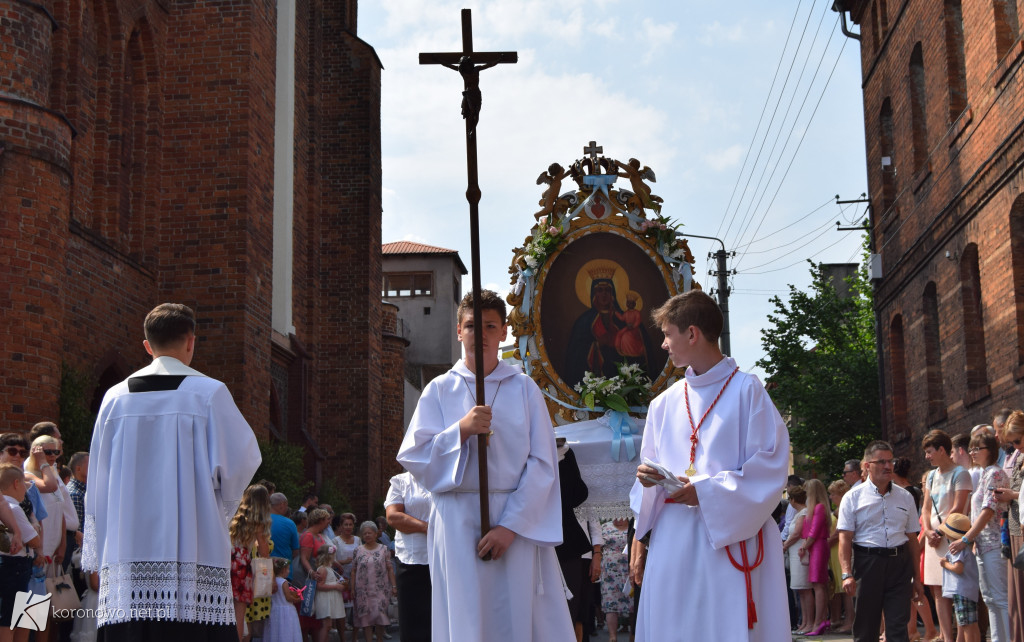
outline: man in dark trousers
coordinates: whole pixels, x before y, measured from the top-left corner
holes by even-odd
[[[853,627],[854,641],[859,642],[876,642],[883,613],[885,617],[885,637],[888,642],[908,642],[908,628],[912,597],[916,600],[924,599],[923,585],[917,571],[920,552],[917,537],[920,527],[913,497],[908,491],[892,483],[894,458],[891,445],[883,441],[873,441],[866,447],[864,459],[868,467],[868,480],[845,494],[840,505],[837,527],[839,538],[839,556],[842,573],[842,587],[846,593],[858,597]]]

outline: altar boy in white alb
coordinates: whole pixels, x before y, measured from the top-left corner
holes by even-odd
[[[505,302],[492,291],[481,292],[482,332],[473,327],[472,293],[459,303],[457,333],[465,349],[465,359],[425,386],[397,459],[432,495],[434,505],[429,519],[428,553],[432,590],[432,642],[499,640],[503,642],[571,642],[575,639],[554,547],[561,542],[562,531],[556,448],[552,425],[539,387],[518,368],[498,361],[497,349],[507,335]],[[477,435],[493,431],[487,453],[491,531],[481,536]],[[484,342],[485,401],[475,402],[475,340]],[[480,559],[489,552],[492,561]]]
[[[754,376],[741,372],[733,359],[722,355],[717,342],[723,326],[722,312],[712,298],[699,290],[674,296],[652,315],[666,336],[663,346],[676,367],[688,366],[684,378],[651,402],[640,454],[672,470],[685,485],[671,494],[655,482],[664,479],[653,467],[640,464],[630,503],[637,516],[636,536],[642,540],[650,532],[649,547],[636,540],[631,571],[643,582],[635,635],[638,642],[712,640],[777,642],[791,637],[781,543],[772,515],[787,479],[789,448],[787,429],[760,382]]]
[[[189,367],[195,348],[195,317],[185,305],[165,303],[153,309],[145,319],[145,348],[154,358],[153,363],[107,391],[97,417],[91,444],[85,511],[83,568],[101,573],[97,616],[98,640],[201,642],[210,641],[237,642],[230,576],[230,546],[227,524],[261,461],[255,437],[224,384]]]

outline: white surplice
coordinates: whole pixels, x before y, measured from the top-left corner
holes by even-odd
[[[85,570],[101,572],[97,626],[139,619],[162,619],[201,624],[233,624],[235,620],[230,579],[230,546],[226,517],[232,515],[262,459],[253,432],[237,408],[226,386],[169,357],[161,357],[106,392],[96,421],[90,449],[82,564]],[[176,389],[129,392],[129,381],[145,376],[184,377]]]
[[[476,437],[461,442],[458,423],[475,404],[475,376],[460,360],[450,371],[426,385],[397,458],[432,495],[434,503],[428,525],[428,550],[432,587],[432,636],[433,642],[499,640],[503,642],[567,642],[575,639],[554,547],[561,542],[562,532],[556,449],[550,418],[539,387],[518,368],[501,362],[485,379],[485,405],[492,406],[492,434],[487,453],[491,527],[502,525],[517,535],[501,560],[482,562],[477,556],[480,527],[478,456]]]
[[[665,503],[667,492],[659,486],[646,489],[637,482],[631,492],[631,505],[637,516],[636,537],[652,532],[643,581],[636,636],[637,642],[702,641],[712,640],[777,642],[790,639],[790,628],[781,543],[771,512],[778,506],[788,473],[789,444],[787,428],[758,378],[738,371],[700,428],[694,466],[699,473],[691,478],[700,503],[697,507]],[[682,380],[651,402],[640,455],[659,462],[679,476],[689,467],[691,429],[687,414]],[[728,356],[699,377],[687,369],[690,409],[696,425],[737,365]],[[752,565],[758,555],[758,531],[763,532],[763,561],[751,574],[757,622],[748,630],[745,575],[731,564],[726,547],[741,565],[740,542],[746,542],[748,561]]]

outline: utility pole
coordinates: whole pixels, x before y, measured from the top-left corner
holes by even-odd
[[[723,315],[723,328],[720,340],[720,348],[724,354],[731,356],[730,330],[728,301],[730,290],[728,283],[728,277],[731,273],[726,266],[726,261],[730,253],[726,251],[723,241],[715,237],[703,236],[683,232],[684,237],[701,238],[716,241],[721,244],[722,248],[713,254],[717,262],[717,271],[709,273],[718,277],[717,295],[718,303]]]

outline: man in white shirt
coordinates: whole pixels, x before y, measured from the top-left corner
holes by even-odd
[[[422,487],[410,473],[405,472],[391,478],[385,505],[387,522],[396,532],[394,543],[397,560],[396,582],[398,591],[399,613],[399,625],[403,642],[429,642],[431,638],[431,589],[427,540],[428,521],[431,509],[431,500],[429,491]]]
[[[920,553],[917,536],[920,529],[914,498],[909,492],[893,483],[893,448],[885,441],[873,441],[866,447],[864,460],[868,466],[868,481],[845,494],[840,505],[837,527],[839,538],[839,556],[842,573],[842,587],[847,594],[858,596],[853,628],[854,640],[858,642],[876,642],[883,612],[885,616],[885,637],[888,642],[907,642],[911,599],[924,599],[922,582],[917,572]]]
[[[254,435],[224,384],[190,368],[196,343],[194,312],[184,305],[167,303],[158,306],[146,316],[144,345],[154,362],[107,391],[98,414],[90,449],[82,564],[85,571],[100,571],[97,619],[99,641],[234,642],[238,640],[230,579],[231,549],[227,526],[262,459]]]

